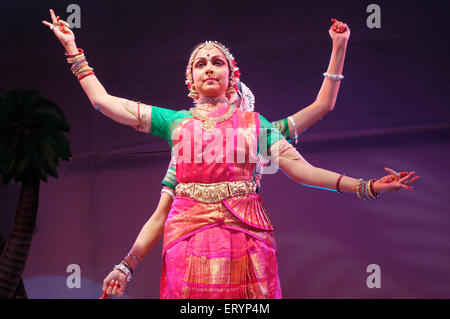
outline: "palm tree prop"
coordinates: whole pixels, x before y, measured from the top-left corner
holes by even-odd
[[[63,132],[70,132],[70,127],[60,108],[53,102],[45,98],[38,92],[33,90],[16,89],[0,96],[0,174],[5,184],[9,183],[14,177],[15,182],[21,182],[21,191],[13,228],[6,243],[0,253],[0,298],[26,297],[21,278],[25,265],[31,243],[35,225],[38,207],[40,179],[47,182],[47,174],[58,179],[57,168],[59,164],[59,158],[67,161],[72,158],[68,141]]]
[[[27,296],[22,278],[20,280],[12,298],[15,299],[26,299],[27,297]],[[3,252],[4,247],[6,243],[3,239],[0,233],[0,253]]]

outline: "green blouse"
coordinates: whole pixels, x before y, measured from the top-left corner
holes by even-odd
[[[159,107],[151,106],[151,126],[150,133],[164,139],[173,147],[171,136],[174,130],[182,120],[193,116],[190,111],[185,110],[177,111]],[[258,113],[260,122],[260,129],[267,129],[267,148],[280,139],[289,137],[288,121],[287,118],[270,123],[265,117]]]
[[[174,130],[182,120],[194,116],[187,110],[178,111],[152,106],[151,125],[150,133],[166,140],[172,148],[173,146],[171,137]],[[272,122],[273,123],[268,122],[266,118],[259,114],[260,125],[261,129],[266,129],[267,135],[267,150],[273,143],[285,137],[289,142],[291,139],[289,132],[288,120],[287,118]],[[176,163],[173,159],[169,165],[167,172],[161,184],[174,189],[178,183],[176,176]]]

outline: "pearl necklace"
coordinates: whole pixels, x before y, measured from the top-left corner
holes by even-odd
[[[203,122],[201,126],[203,130],[209,131],[213,130],[215,127],[217,123],[222,122],[226,120],[232,116],[236,109],[236,108],[233,104],[229,104],[229,108],[227,112],[224,114],[218,117],[212,118],[214,117],[209,117],[198,113],[196,107],[194,107],[189,110],[195,118],[200,120]]]

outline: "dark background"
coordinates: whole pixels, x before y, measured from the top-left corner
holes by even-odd
[[[173,109],[189,108],[192,104],[184,83],[185,67],[193,45],[206,40],[217,40],[229,47],[241,69],[242,79],[256,95],[256,110],[270,120],[283,118],[312,103],[318,94],[329,61],[332,45],[328,32],[331,17],[344,21],[351,29],[341,87],[334,111],[301,136],[297,149],[313,165],[365,179],[383,176],[385,166],[398,170],[415,170],[421,177],[412,191],[384,194],[378,201],[364,202],[351,193],[342,195],[299,186],[281,172],[263,177],[262,195],[276,226],[281,283],[284,298],[449,298],[449,164],[449,33],[447,1],[312,1],[75,1],[81,7],[81,29],[73,29],[78,47],[84,48],[87,59],[109,94]],[[0,6],[0,92],[4,93],[14,88],[35,88],[60,106],[69,120],[71,131],[68,135],[73,155],[73,161],[61,164],[58,179],[50,178],[48,183],[42,182],[36,231],[23,277],[30,298],[95,298],[100,296],[102,280],[130,249],[140,229],[156,208],[160,194],[160,185],[169,161],[169,146],[162,140],[116,123],[94,111],[65,60],[64,49],[42,20],[50,21],[49,7],[64,19],[68,18],[67,7],[73,1],[1,1]],[[161,267],[161,241],[143,261],[127,291],[127,298],[158,298]],[[12,227],[20,184],[0,185],[0,230],[5,238]],[[368,29],[366,7],[373,2],[381,7],[381,29]],[[77,263],[81,268],[81,288],[68,289],[66,266]],[[381,267],[381,288],[368,289],[366,267],[375,263]]]

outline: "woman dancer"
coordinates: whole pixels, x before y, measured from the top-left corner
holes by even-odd
[[[162,182],[163,187],[159,204],[155,212],[143,227],[132,248],[124,259],[134,273],[141,259],[148,253],[163,234],[164,226],[166,220],[173,202],[175,188],[178,183],[176,177],[176,161],[175,156],[173,156],[166,174]],[[272,122],[272,123],[289,142],[295,139],[297,144],[298,131],[303,132],[326,115],[334,108],[339,88],[340,80],[330,81],[328,77],[325,77],[324,82],[315,101],[295,114],[287,118]],[[327,72],[329,74],[341,74],[343,70],[346,48],[350,34],[350,30],[347,25],[335,19],[332,19],[332,25],[329,30],[329,34],[332,40],[333,48]],[[117,269],[113,269],[104,280],[103,290],[105,295],[117,294],[118,296],[122,296],[126,286],[126,274],[122,271]],[[239,85],[239,93],[235,101],[241,109],[248,110],[253,110],[254,97],[251,91],[243,85]],[[258,190],[260,186],[261,170],[263,163],[257,163],[261,164],[255,169],[254,178]],[[120,281],[122,289],[117,289]]]
[[[161,281],[161,298],[281,298],[281,292],[277,268],[276,249],[272,225],[252,178],[252,174],[258,156],[268,150],[267,154],[286,174],[299,183],[346,192],[355,192],[359,198],[374,199],[381,192],[411,189],[410,185],[415,181],[414,172],[399,174],[389,170],[390,174],[378,180],[363,181],[316,167],[309,164],[264,117],[255,112],[246,112],[229,103],[239,89],[239,72],[233,57],[221,43],[208,41],[198,46],[191,55],[186,76],[190,95],[197,100],[196,106],[187,111],[176,111],[138,103],[109,95],[100,83],[87,63],[83,53],[75,45],[73,33],[51,11],[53,24],[45,22],[54,32],[66,48],[68,61],[94,107],[117,122],[135,127],[139,131],[154,134],[165,139],[175,148],[177,177],[176,196],[165,224],[163,251],[163,271]],[[129,281],[133,268],[132,261],[139,258],[135,255],[130,255],[114,268],[124,272]],[[108,288],[111,294],[123,293],[124,283],[119,282]],[[326,74],[327,77],[339,79],[339,75]],[[260,132],[266,133],[266,139],[260,139]],[[222,148],[223,153],[210,152]]]

